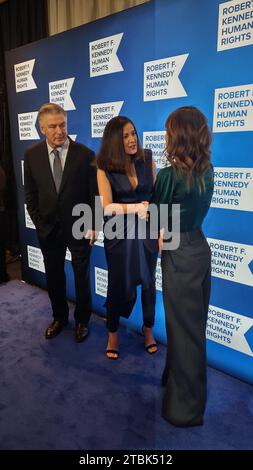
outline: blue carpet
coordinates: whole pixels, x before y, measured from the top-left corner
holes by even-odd
[[[208,369],[208,400],[204,426],[182,429],[171,426],[160,417],[162,390],[160,379],[165,357],[165,347],[160,345],[158,354],[151,356],[144,351],[143,337],[122,327],[120,333],[121,358],[117,361],[109,361],[105,356],[106,334],[104,320],[96,315],[92,315],[89,337],[83,344],[74,343],[73,303],[71,305],[71,322],[69,327],[53,340],[44,340],[44,331],[51,319],[51,313],[46,291],[19,281],[12,281],[0,287],[0,310],[1,320],[0,343],[0,450],[11,450],[68,450],[125,450],[129,449],[142,450],[219,449],[228,450],[253,449],[253,401],[252,386],[213,369]]]

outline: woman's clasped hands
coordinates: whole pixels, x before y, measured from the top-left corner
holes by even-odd
[[[149,215],[148,212],[149,202],[147,201],[142,201],[142,202],[135,204],[135,212],[141,220],[148,220]]]

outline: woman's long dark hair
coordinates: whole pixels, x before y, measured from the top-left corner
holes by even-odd
[[[188,188],[191,183],[193,172],[196,176],[200,190],[204,190],[204,180],[203,176],[207,168],[210,168],[210,157],[211,133],[206,118],[202,112],[195,107],[190,106],[179,108],[171,113],[166,122],[166,128],[168,140],[166,147],[167,154],[166,157],[167,159],[175,169],[177,173],[186,172],[187,184]]]
[[[139,140],[135,126],[131,120],[124,116],[117,116],[108,121],[104,130],[101,146],[97,156],[97,165],[99,169],[106,171],[124,173],[131,175],[131,168],[130,168],[133,157],[126,154],[124,149],[123,138],[123,129],[126,124],[130,123],[134,127],[137,138],[137,152],[133,159],[144,159],[144,153]]]

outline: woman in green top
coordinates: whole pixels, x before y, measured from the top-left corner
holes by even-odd
[[[166,327],[168,343],[166,362],[162,380],[165,389],[162,414],[165,419],[177,426],[191,426],[203,424],[203,418],[206,401],[206,342],[205,333],[210,293],[211,269],[211,252],[201,228],[202,222],[208,211],[211,201],[213,190],[213,168],[210,162],[210,152],[211,136],[205,116],[196,107],[184,107],[178,109],[171,114],[166,121],[166,148],[169,165],[159,172],[154,189],[153,200],[157,205],[167,204],[169,225],[171,231],[171,224],[172,204],[180,204],[180,241],[177,249],[173,249],[174,243],[164,243],[161,256],[161,260],[163,280],[163,299],[166,317]],[[177,236],[174,232],[174,242]]]

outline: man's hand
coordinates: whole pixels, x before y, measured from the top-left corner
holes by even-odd
[[[97,239],[98,235],[96,231],[94,230],[89,229],[86,234],[85,237],[85,239],[89,239],[90,241],[89,240],[89,245],[93,245]]]

